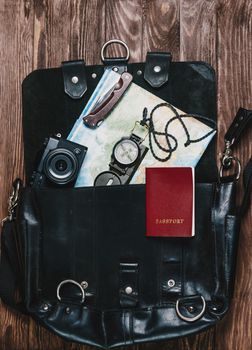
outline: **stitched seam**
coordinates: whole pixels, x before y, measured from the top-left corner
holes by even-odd
[[[185,247],[183,242],[181,250],[181,294],[183,297],[185,293],[184,292],[185,286],[184,288],[185,280],[185,276],[184,259],[184,251]]]
[[[158,300],[159,298],[158,303],[160,305],[162,305],[163,300],[162,299],[163,295],[162,290],[162,280],[161,282],[162,270],[163,266],[162,265],[162,260],[163,249],[162,240],[161,240],[159,245],[158,246],[159,253],[158,270]]]
[[[105,314],[106,313],[102,312],[102,327],[104,335],[104,340],[106,348],[108,343],[106,329],[105,327],[105,323],[104,320]]]
[[[122,324],[123,332],[124,344],[126,344],[125,329],[125,320],[124,309],[122,312]]]
[[[36,219],[37,219],[38,225],[36,225],[38,230],[39,230],[38,245],[38,251],[39,256],[37,260],[38,267],[37,270],[37,285],[39,286],[40,292],[41,293],[43,289],[42,290],[42,286],[43,284],[44,286],[42,273],[40,267],[43,263],[42,261],[43,253],[43,248],[42,241],[44,237],[43,236],[42,219],[38,205],[37,194],[36,192],[31,192],[31,201],[33,205],[34,210]],[[27,221],[26,219],[27,230],[30,225],[28,225]],[[37,290],[35,293],[37,297]],[[28,229],[27,232],[28,234]],[[30,237],[29,240],[30,242]]]
[[[133,313],[131,310],[130,315],[130,320],[129,318],[130,327],[130,338],[132,343],[134,343],[134,339],[133,328]]]
[[[217,280],[218,280],[217,261],[217,253],[216,249],[217,245],[216,238],[216,228],[215,221],[216,217],[215,215],[216,207],[217,193],[219,189],[217,189],[217,186],[215,186],[214,191],[213,200],[213,204],[211,212],[211,216],[212,224],[211,224],[213,236],[213,242],[214,248],[213,246],[214,252],[214,260],[213,258],[214,272],[215,276],[214,277],[215,289],[214,293],[216,294],[218,289]]]
[[[98,276],[96,259],[97,253],[96,255],[97,250],[96,245],[97,225],[96,216],[96,195],[95,186],[93,189],[93,196],[92,194],[93,200],[93,241],[93,266],[94,276],[96,276],[95,280],[98,281],[99,281],[99,276]],[[96,292],[96,297],[94,303],[94,305],[98,306],[97,305],[97,300],[99,300],[99,292],[98,282],[96,282],[96,285],[94,289]]]

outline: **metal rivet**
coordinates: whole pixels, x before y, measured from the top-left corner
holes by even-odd
[[[96,73],[92,73],[92,77],[94,80],[97,76],[97,74]]]
[[[49,309],[48,303],[47,305],[46,303],[42,305],[42,308],[44,311],[48,311]]]
[[[84,289],[86,289],[88,286],[88,282],[87,281],[83,281],[82,280],[81,285],[83,288]]]
[[[235,127],[238,127],[240,125],[237,123],[236,122]]]
[[[212,310],[216,312],[218,310],[216,306],[212,307]]]
[[[130,294],[134,291],[133,290],[131,286],[127,286],[125,289],[125,293],[129,295]]]
[[[195,310],[194,306],[190,306],[187,308],[190,313],[193,313]]]
[[[159,73],[161,71],[161,67],[157,65],[156,67],[155,65],[153,69],[155,73]]]
[[[113,71],[118,72],[119,68],[117,67],[113,67]]]
[[[242,115],[239,119],[240,121],[244,119]]]
[[[175,286],[175,281],[173,279],[169,279],[171,280],[168,280],[167,284],[169,288],[171,288]]]
[[[70,307],[66,307],[65,312],[68,314],[70,314],[71,310]]]
[[[79,80],[77,76],[73,76],[71,80],[73,84],[77,84]]]
[[[142,71],[140,70],[138,70],[137,73],[138,76],[142,75]]]

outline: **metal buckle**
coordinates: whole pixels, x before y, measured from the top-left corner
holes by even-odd
[[[68,280],[62,280],[64,281],[60,282],[57,288],[57,298],[60,302],[61,301],[60,290],[62,286],[69,283],[69,284],[73,284],[77,286],[81,291],[82,296],[81,301],[82,304],[85,300],[86,294],[85,290],[88,286],[88,283],[84,281],[85,282],[78,283],[77,281],[70,279],[66,279]]]
[[[176,304],[176,311],[179,317],[183,320],[187,322],[193,322],[201,318],[202,317],[204,313],[206,308],[206,304],[205,300],[203,296],[200,296],[200,297],[202,301],[202,309],[201,311],[197,316],[193,317],[187,317],[181,314],[181,312],[179,310],[179,305],[183,298],[177,299]]]
[[[122,45],[125,48],[126,52],[126,56],[122,58],[126,60],[124,61],[128,61],[130,56],[129,48],[126,43],[121,40],[117,39],[113,39],[108,41],[102,46],[101,53],[101,59],[103,63],[106,59],[104,55],[106,49],[109,45],[114,44],[118,44]],[[112,59],[111,57],[110,59]]]

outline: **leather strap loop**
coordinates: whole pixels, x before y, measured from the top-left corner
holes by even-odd
[[[120,292],[119,290],[120,296],[119,295],[120,301],[120,303],[121,307],[133,307],[137,306],[138,300],[138,263],[120,263]]]
[[[163,241],[162,250],[161,257],[162,255],[161,276],[161,298],[164,302],[168,301],[172,299],[177,299],[182,293],[182,251],[181,242],[177,242],[171,240],[167,241]]]
[[[87,89],[86,71],[85,64],[84,60],[79,60],[75,61],[68,61],[62,62],[62,66],[64,85],[64,90],[67,95],[73,99],[80,99],[85,93]]]
[[[248,110],[240,107],[232,123],[227,131],[225,135],[225,141],[231,142],[230,143],[230,145],[234,145],[237,144],[242,134],[249,126],[252,122],[252,110]]]
[[[148,52],[146,57],[146,61],[144,75],[144,79],[154,88],[158,88],[165,84],[168,81],[169,77],[170,64],[172,59],[172,57],[171,53],[161,52]]]

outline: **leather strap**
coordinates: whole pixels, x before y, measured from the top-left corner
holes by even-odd
[[[171,53],[159,52],[148,52],[146,57],[146,61],[144,73],[144,79],[154,88],[158,88],[165,84],[168,81],[169,77],[170,64],[172,59],[172,57]]]
[[[64,85],[64,90],[67,95],[73,99],[79,99],[83,96],[87,89],[86,71],[85,64],[84,60],[79,60],[75,61],[68,61],[62,62],[62,66]]]
[[[251,157],[244,170],[243,176],[244,194],[243,198],[239,211],[241,216],[245,216],[244,215],[248,209],[250,204],[250,199],[252,187],[252,157]]]
[[[230,143],[229,147],[233,147],[238,144],[239,140],[240,140],[242,135],[245,131],[249,129],[252,124],[252,110],[250,110],[240,107],[233,121],[227,131],[225,135],[225,141]],[[244,169],[243,177],[244,191],[244,196],[241,204],[239,209],[239,213],[242,217],[245,214],[250,204],[250,197],[252,185],[252,156]]]
[[[177,242],[169,239],[170,240],[163,240],[161,255],[162,256],[161,267],[161,298],[163,302],[168,301],[172,299],[177,299],[182,293],[182,261],[183,249],[181,245],[181,241]]]
[[[133,307],[137,306],[138,300],[138,263],[120,263],[120,289],[119,293],[120,303],[121,307]]]
[[[104,58],[103,64],[104,62],[105,69],[111,69],[120,74],[127,72],[127,60],[124,58],[120,58],[121,57],[117,58]]]
[[[13,308],[23,313],[26,313],[24,306],[22,302],[18,303],[15,299],[15,294],[17,286],[21,286],[20,281],[17,280],[19,273],[17,269],[18,264],[17,259],[15,256],[16,247],[13,241],[12,228],[13,230],[13,222],[5,222],[2,232],[1,243],[1,251],[0,274],[0,296],[4,303]]]
[[[225,135],[225,141],[229,141],[231,145],[233,145],[237,144],[243,132],[248,129],[250,125],[252,122],[252,110],[248,110],[240,107],[232,123],[227,131]]]

